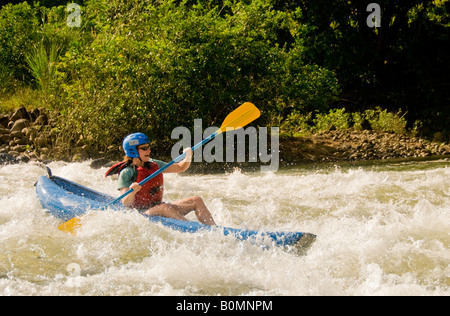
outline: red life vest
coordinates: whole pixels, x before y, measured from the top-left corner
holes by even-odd
[[[136,193],[134,200],[131,207],[139,209],[146,209],[154,206],[162,202],[164,190],[164,181],[162,173],[157,176],[145,184],[140,191]],[[139,183],[159,169],[158,165],[153,162],[147,162],[144,167],[137,167],[138,174],[137,175],[136,182]],[[131,162],[120,162],[115,165],[110,169],[106,172],[105,177],[120,173],[123,169],[131,165]]]
[[[162,202],[163,198],[164,190],[164,182],[163,175],[162,173],[157,176],[145,184],[140,191],[136,193],[134,200],[131,206],[138,209],[143,209],[152,207]],[[152,162],[148,163],[147,162],[145,167],[137,167],[138,174],[136,181],[139,183],[159,169],[158,164]]]

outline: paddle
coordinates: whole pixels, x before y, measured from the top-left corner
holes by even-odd
[[[194,151],[215,138],[217,136],[224,132],[236,130],[242,128],[260,117],[260,111],[254,104],[247,102],[242,105],[227,116],[222,125],[216,132],[194,146],[192,149]],[[81,226],[81,217],[76,217],[68,221],[58,227],[59,230],[69,233],[74,234],[76,230]],[[186,154],[184,153],[139,183],[140,187],[149,181],[166,170],[168,168],[174,164],[179,162],[185,158]],[[103,210],[110,206],[119,202],[134,191],[131,189],[107,205]]]

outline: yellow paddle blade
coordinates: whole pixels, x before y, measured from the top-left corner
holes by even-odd
[[[69,233],[73,235],[76,235],[76,230],[80,228],[81,226],[81,219],[80,217],[76,217],[64,223],[58,227],[58,229],[64,232]]]
[[[261,114],[259,109],[253,104],[248,102],[242,105],[227,116],[222,125],[220,129],[220,133],[219,134],[227,131],[231,131],[236,130],[242,128],[255,120],[260,117]]]

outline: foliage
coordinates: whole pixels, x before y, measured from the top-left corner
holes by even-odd
[[[409,121],[422,120],[428,127],[443,130],[450,126],[450,95],[448,87],[450,83],[448,74],[450,70],[448,41],[450,37],[450,0],[424,0],[402,1],[381,0],[375,2],[381,6],[381,28],[369,28],[365,21],[370,13],[366,11],[369,1],[344,1],[302,0],[297,2],[302,14],[298,16],[300,22],[309,24],[308,34],[305,38],[305,58],[310,62],[335,71],[343,90],[339,107],[345,106],[349,111],[358,111],[380,105],[384,108],[394,112],[402,108],[408,112],[407,117]]]
[[[358,130],[369,129],[378,132],[385,132],[399,134],[405,134],[409,132],[415,135],[417,132],[417,128],[421,123],[417,121],[412,129],[408,129],[405,114],[401,110],[397,112],[389,112],[378,107],[374,110],[368,110],[361,112],[347,113],[345,108],[331,110],[327,113],[314,113],[310,112],[306,114],[296,113],[291,114],[283,123],[281,127],[282,132],[293,136],[306,135],[323,131],[335,130],[344,130],[352,128]]]
[[[407,122],[404,115],[400,109],[397,113],[389,112],[378,107],[376,110],[366,110],[364,114],[365,119],[369,122],[373,130],[378,131],[382,131],[391,132],[399,134],[405,133],[407,129]]]
[[[17,81],[27,81],[31,79],[29,74],[24,56],[24,52],[28,50],[30,43],[36,38],[38,25],[37,9],[24,3],[13,6],[9,4],[0,10],[0,92],[5,92],[13,88]]]
[[[350,127],[350,123],[351,115],[346,113],[345,109],[332,109],[328,114],[324,114],[318,113],[314,120],[317,130],[322,131],[326,131],[334,128],[337,129],[347,129]]]
[[[176,126],[192,126],[194,118],[202,118],[206,124],[219,125],[225,116],[237,106],[246,101],[255,102],[265,113],[259,124],[271,123],[270,117],[287,109],[328,108],[328,104],[337,97],[338,85],[334,75],[329,71],[313,65],[307,65],[302,62],[300,48],[288,51],[278,43],[277,30],[289,27],[289,19],[285,13],[273,10],[269,0],[254,1],[250,4],[227,2],[227,14],[223,15],[223,7],[211,6],[207,3],[193,5],[168,1],[156,4],[151,1],[114,1],[97,1],[88,2],[83,22],[97,33],[87,45],[72,45],[61,60],[60,71],[67,73],[71,79],[63,85],[66,103],[72,105],[62,110],[66,127],[76,131],[85,139],[100,139],[103,144],[118,143],[125,134],[138,130],[146,132],[159,142],[169,141],[168,137]]]
[[[245,101],[252,101],[262,109],[263,115],[257,124],[264,125],[279,124],[291,133],[334,128],[358,127],[359,122],[369,121],[373,129],[403,131],[412,127],[405,122],[420,119],[426,127],[444,130],[450,126],[448,41],[450,26],[448,0],[378,1],[382,9],[382,27],[373,29],[366,25],[368,3],[361,1],[287,0],[95,0],[73,1],[82,5],[82,27],[70,28],[67,24],[66,0],[18,1],[3,1],[0,11],[0,93],[4,95],[22,91],[27,100],[33,87],[37,99],[44,99],[47,106],[54,108],[62,115],[59,125],[61,132],[60,143],[70,148],[73,143],[89,142],[104,150],[109,144],[118,144],[125,134],[138,130],[148,133],[159,143],[168,143],[171,130],[177,126],[191,127],[195,118],[202,118],[206,125],[219,125],[227,113]]]
[[[35,50],[35,51],[26,56],[26,60],[30,69],[31,73],[38,83],[40,87],[46,95],[50,93],[50,87],[55,85],[53,82],[57,79],[57,62],[59,61],[59,57],[60,49],[56,43],[52,43],[48,49],[42,41]]]

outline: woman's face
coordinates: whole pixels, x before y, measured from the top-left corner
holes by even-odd
[[[151,154],[150,146],[149,144],[145,144],[137,147],[139,154],[140,159],[144,162],[148,162],[150,159],[150,152]]]

